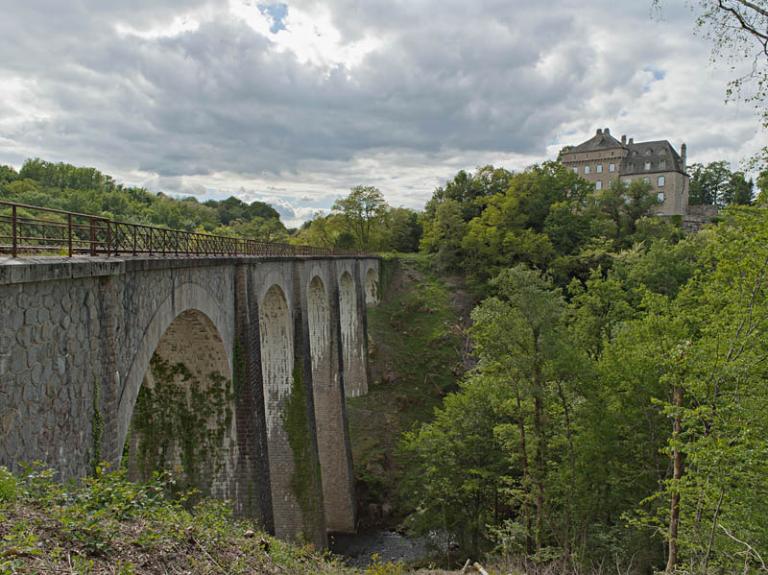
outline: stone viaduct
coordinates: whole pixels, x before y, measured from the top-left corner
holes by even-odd
[[[344,397],[366,393],[368,382],[366,308],[378,299],[379,261],[376,257],[128,257],[75,257],[69,258],[0,259],[0,464],[16,470],[22,462],[41,461],[58,471],[62,479],[84,477],[98,461],[127,465],[129,476],[140,478],[158,468],[174,470],[202,492],[231,500],[237,513],[254,518],[280,538],[305,540],[324,546],[327,532],[352,532],[355,528],[355,498]]]

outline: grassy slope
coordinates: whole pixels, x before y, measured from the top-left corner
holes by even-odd
[[[122,473],[104,474],[98,478],[86,478],[80,486],[64,486],[51,480],[53,473],[40,470],[16,480],[0,468],[0,574],[24,573],[113,574],[247,573],[301,575],[316,574],[353,574],[358,572],[310,548],[293,545],[274,539],[247,522],[234,519],[225,503],[205,500],[194,506],[185,506],[165,495],[171,487],[167,482],[155,481],[143,485],[127,481]]]
[[[400,258],[388,286],[383,286],[383,302],[368,311],[372,380],[368,395],[348,400],[348,411],[358,495],[362,508],[361,524],[395,526],[407,510],[397,508],[396,487],[400,470],[397,452],[397,447],[401,433],[422,422],[428,421],[444,395],[455,388],[457,376],[462,370],[462,340],[459,314],[454,304],[450,288],[429,270],[426,260],[416,256]]]

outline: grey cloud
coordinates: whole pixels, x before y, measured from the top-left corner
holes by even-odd
[[[745,110],[740,116],[722,107],[723,77],[701,72],[707,61],[706,44],[690,39],[691,14],[676,6],[666,7],[661,20],[652,20],[649,3],[608,0],[533,2],[494,0],[473,3],[455,0],[412,2],[330,0],[325,3],[345,43],[375,36],[382,44],[353,69],[304,65],[291,53],[274,49],[275,34],[262,36],[228,12],[226,2],[155,0],[89,0],[74,4],[48,0],[5,7],[0,26],[0,78],[19,78],[46,113],[34,120],[22,118],[0,136],[0,161],[18,161],[20,150],[34,150],[34,155],[93,165],[116,173],[145,172],[155,184],[177,192],[182,182],[196,181],[195,193],[215,186],[238,190],[233,181],[259,181],[285,190],[267,190],[288,217],[297,218],[302,178],[313,185],[314,207],[330,206],[333,197],[360,182],[392,186],[393,202],[417,206],[455,167],[471,168],[492,158],[543,159],[548,146],[567,138],[581,138],[599,124],[656,135],[664,121],[665,137],[688,139],[691,151],[735,146],[755,119]],[[117,23],[143,30],[195,11],[209,15],[197,30],[151,39],[116,34]],[[702,87],[708,96],[697,101],[673,101],[673,93],[685,94],[683,83]],[[298,0],[288,4],[284,26],[291,28],[291,10],[316,10],[317,2]],[[716,126],[704,131],[701,116],[720,117],[725,125],[747,116],[739,126]],[[688,72],[674,65],[682,59],[694,67]],[[717,141],[715,130],[729,134]],[[653,79],[659,69],[665,77]],[[601,18],[609,10],[612,20]]]

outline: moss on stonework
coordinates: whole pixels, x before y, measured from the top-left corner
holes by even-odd
[[[232,410],[233,396],[231,381],[214,371],[202,381],[182,363],[171,363],[154,354],[150,363],[154,386],[141,387],[131,422],[130,430],[132,449],[128,450],[128,469],[134,478],[146,481],[157,471],[168,471],[175,477],[180,488],[197,488],[204,494],[209,494],[214,479],[224,468],[223,444],[232,426],[234,414]]]
[[[291,480],[291,488],[302,510],[303,522],[303,535],[308,541],[312,541],[314,534],[320,526],[320,519],[322,515],[321,503],[319,498],[320,472],[319,466],[312,448],[314,444],[307,415],[307,399],[301,366],[294,366],[291,393],[285,405],[283,416],[283,422],[293,454],[294,470]]]
[[[97,467],[101,461],[102,455],[102,451],[101,447],[104,429],[104,422],[100,407],[100,387],[98,382],[94,381],[92,395],[92,416],[91,429],[93,454],[91,462],[91,469],[93,474],[96,474]]]

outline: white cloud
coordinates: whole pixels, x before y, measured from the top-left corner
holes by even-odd
[[[378,185],[392,204],[420,208],[434,189],[457,171],[491,163],[517,168],[555,156],[561,145],[581,142],[601,126],[639,139],[666,138],[677,144],[687,141],[690,161],[725,159],[735,163],[768,143],[754,111],[748,105],[724,104],[725,86],[733,71],[710,65],[707,42],[694,36],[691,12],[669,5],[660,20],[651,18],[649,3],[624,0],[555,0],[545,3],[499,0],[424,0],[417,2],[382,0],[282,0],[286,5],[251,0],[85,0],[79,4],[51,3],[45,15],[26,2],[7,9],[0,25],[0,162],[19,163],[28,156],[93,165],[128,182],[174,193],[213,197],[236,195],[273,203],[293,226],[358,184]]]

